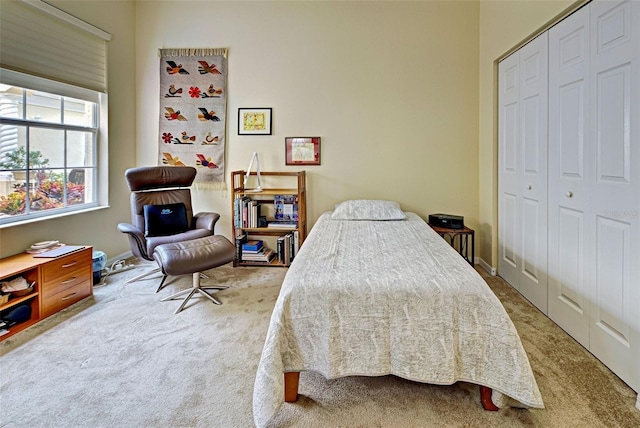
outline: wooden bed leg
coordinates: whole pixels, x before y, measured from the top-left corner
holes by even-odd
[[[500,409],[492,402],[492,389],[485,386],[479,385],[480,393],[480,397],[483,408],[487,411],[497,411]]]
[[[298,397],[298,393],[299,379],[300,372],[284,372],[284,378],[285,396],[284,398],[285,402],[296,402]]]

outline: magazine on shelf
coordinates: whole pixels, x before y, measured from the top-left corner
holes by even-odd
[[[274,195],[274,201],[275,215],[274,217],[276,221],[298,221],[298,200],[297,195]]]

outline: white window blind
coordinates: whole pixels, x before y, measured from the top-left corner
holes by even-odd
[[[106,42],[112,38],[109,34],[40,0],[1,0],[0,5],[0,67],[30,74],[65,83],[103,92],[107,91],[106,64]]]

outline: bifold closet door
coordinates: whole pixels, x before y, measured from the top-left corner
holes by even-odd
[[[548,33],[543,33],[499,64],[500,83],[499,96],[499,226],[500,242],[498,266],[500,275],[543,312],[547,314],[547,114],[548,92]]]
[[[636,390],[640,390],[640,318],[638,312],[640,301],[640,136],[639,129],[640,108],[638,96],[640,92],[640,4],[636,2],[608,2],[595,1],[576,12],[549,30],[549,226],[548,251],[549,317],[578,341]]]
[[[591,83],[590,134],[593,139],[593,152],[590,158],[593,172],[589,184],[594,215],[594,242],[590,276],[592,281],[589,297],[592,303],[589,335],[590,351],[633,388],[640,393],[640,1],[610,2],[606,1],[591,2],[590,19],[591,41],[590,57],[591,71],[589,76]]]
[[[590,205],[588,177],[593,173],[590,160],[593,156],[589,130],[590,60],[589,7],[584,7],[562,21],[549,30],[549,111],[548,250],[548,316],[585,347],[589,349],[589,285],[592,254],[595,243],[593,231],[595,218]]]

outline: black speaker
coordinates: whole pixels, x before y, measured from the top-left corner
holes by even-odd
[[[464,229],[464,217],[460,216],[438,213],[440,214],[430,214],[428,223],[432,226],[448,228],[453,229]]]

